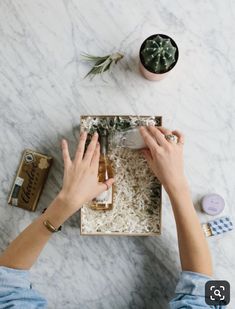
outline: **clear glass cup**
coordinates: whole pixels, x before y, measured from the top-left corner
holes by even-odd
[[[138,149],[146,148],[146,145],[141,135],[138,127],[124,131],[117,131],[110,136],[109,139],[110,144],[112,148],[120,147],[124,148],[135,149],[137,150]]]

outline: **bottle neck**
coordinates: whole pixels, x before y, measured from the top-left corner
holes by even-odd
[[[106,134],[102,134],[100,137],[100,151],[101,155],[105,156],[106,154],[107,156],[108,150],[108,139],[107,132]]]

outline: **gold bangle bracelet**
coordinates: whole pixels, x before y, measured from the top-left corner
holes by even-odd
[[[47,230],[53,233],[57,232],[61,230],[61,227],[58,228],[58,229],[53,226],[53,224],[51,224],[49,220],[45,220],[44,222],[43,220],[43,224],[47,229]]]

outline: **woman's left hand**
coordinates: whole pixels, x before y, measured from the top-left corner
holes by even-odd
[[[68,144],[66,140],[62,140],[62,150],[64,165],[64,176],[62,189],[58,196],[63,202],[65,206],[69,208],[72,213],[76,212],[83,204],[93,199],[106,190],[109,187],[113,185],[114,179],[109,179],[104,183],[98,182],[98,172],[100,152],[100,146],[98,142],[98,133],[94,133],[92,137],[91,141],[87,148],[85,153],[85,145],[87,137],[87,132],[82,132],[80,138],[80,140],[76,152],[74,160],[72,161],[69,153]]]

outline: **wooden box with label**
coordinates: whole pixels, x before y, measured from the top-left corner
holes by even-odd
[[[162,188],[159,182],[150,170],[141,152],[133,147],[128,147],[124,135],[132,130],[136,134],[140,125],[150,125],[162,126],[162,118],[159,116],[92,116],[81,116],[80,131],[88,131],[88,140],[96,130],[99,134],[101,150],[98,176],[100,182],[105,182],[106,178],[114,177],[115,181],[114,185],[91,202],[86,204],[81,208],[80,223],[81,235],[110,235],[143,236],[158,236],[161,232],[161,194]],[[132,143],[140,143],[138,142],[135,134]]]
[[[52,164],[52,157],[42,154],[30,149],[26,149],[23,153],[22,157],[10,194],[8,201],[10,205],[25,209],[31,211],[35,211],[36,209],[39,198],[42,191],[48,175],[48,173]]]

